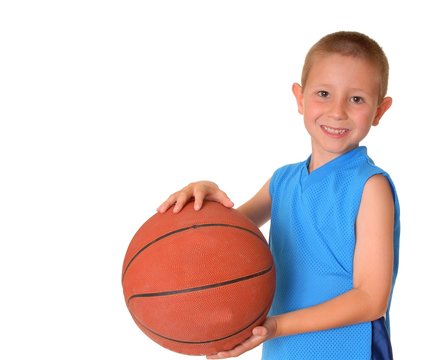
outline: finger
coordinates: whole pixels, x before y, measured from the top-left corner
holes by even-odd
[[[194,209],[198,211],[199,210],[201,209],[204,201],[207,195],[206,191],[201,187],[194,189],[193,195],[194,199]]]
[[[222,203],[225,207],[231,208],[235,205],[234,204],[230,199],[230,198],[227,197],[227,198],[224,199]]]
[[[227,351],[220,352],[216,354],[209,356],[207,356],[207,359],[224,359],[233,357],[237,357],[242,354],[258,346],[265,340],[265,336],[257,336],[253,335],[248,339],[231,350]]]
[[[211,359],[209,360],[216,359],[224,359],[228,357],[226,356],[225,356],[227,352],[219,352],[219,353],[211,355],[207,355],[206,358],[207,359]]]
[[[264,340],[265,339],[259,336],[252,336],[244,342],[240,344],[233,349],[227,352],[226,356],[231,357],[236,357],[256,347],[261,344]]]
[[[173,193],[169,198],[158,207],[157,210],[160,213],[164,213],[175,203],[176,199],[175,195]]]
[[[194,208],[196,211],[200,210],[203,204],[204,198],[199,196],[200,197],[196,196],[195,195]]]
[[[254,328],[252,332],[254,336],[267,336],[268,334],[268,329],[263,326],[258,326]]]
[[[236,357],[242,354],[248,350],[249,350],[242,345],[244,344],[240,344],[233,349],[229,351],[223,351],[211,356],[207,356],[207,359],[225,359],[233,357]]]
[[[222,191],[218,191],[217,193],[210,197],[210,199],[216,201],[220,203],[226,207],[231,208],[235,205],[234,204],[230,199],[225,192]]]
[[[178,213],[185,205],[190,198],[186,193],[182,192],[180,192],[177,197],[176,200],[173,210],[173,213]]]

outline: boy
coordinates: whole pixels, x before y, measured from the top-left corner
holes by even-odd
[[[311,156],[305,161],[278,169],[257,194],[238,209],[260,227],[271,218],[270,245],[276,266],[277,276],[276,291],[270,315],[263,325],[255,328],[251,337],[235,348],[209,357],[215,359],[237,356],[263,343],[263,359],[331,360],[392,359],[388,315],[392,292],[398,267],[399,231],[399,204],[394,186],[388,174],[376,166],[368,156],[365,147],[358,146],[372,126],[376,126],[392,103],[391,97],[385,97],[388,83],[388,62],[384,53],[377,43],[365,35],[354,32],[337,32],[324,37],[311,48],[306,57],[302,73],[302,85],[295,83],[292,89],[306,128],[311,138]],[[195,208],[199,210],[204,199],[218,201],[230,208],[234,203],[212,182],[199,182],[191,184],[172,195],[157,209],[162,213],[175,203],[173,211],[178,212],[190,198],[195,198]]]

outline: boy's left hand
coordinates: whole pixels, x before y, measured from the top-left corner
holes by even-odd
[[[236,357],[262,344],[263,342],[272,338],[275,336],[277,328],[277,323],[275,318],[269,317],[264,323],[263,325],[254,328],[252,332],[253,335],[242,343],[238,345],[234,348],[232,350],[220,352],[216,354],[207,356],[207,359],[223,359],[232,357]]]

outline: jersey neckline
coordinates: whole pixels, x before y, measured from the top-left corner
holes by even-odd
[[[337,157],[311,172],[309,173],[308,169],[312,154],[308,158],[303,164],[301,174],[301,178],[302,190],[303,190],[310,185],[324,178],[336,170],[346,167],[350,162],[353,158],[367,155],[367,148],[364,146],[360,146],[347,152]]]

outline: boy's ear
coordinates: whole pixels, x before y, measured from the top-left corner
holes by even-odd
[[[302,86],[297,83],[295,83],[292,85],[292,89],[294,96],[295,96],[298,108],[298,112],[302,115],[303,115],[303,90]]]
[[[386,111],[391,107],[392,103],[392,98],[390,97],[385,97],[382,102],[378,105],[374,119],[372,123],[372,126],[376,126],[379,124],[380,120]]]

